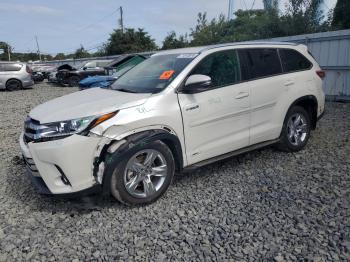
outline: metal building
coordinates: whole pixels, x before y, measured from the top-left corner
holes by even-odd
[[[326,71],[326,75],[324,87],[325,92],[328,97],[337,100],[343,100],[350,101],[350,29],[348,30],[331,31],[327,32],[301,35],[268,39],[272,41],[281,41],[301,43],[307,45],[310,51],[322,68]]]

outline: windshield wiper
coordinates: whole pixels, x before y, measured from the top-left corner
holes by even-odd
[[[127,89],[121,88],[119,89],[114,89],[114,90],[123,92],[132,93],[138,93],[134,91]]]

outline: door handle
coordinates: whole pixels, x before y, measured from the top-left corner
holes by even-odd
[[[291,80],[288,81],[283,84],[286,86],[290,86],[294,84],[295,82]]]
[[[199,104],[193,104],[185,106],[185,111],[190,111],[199,109]]]
[[[247,92],[241,92],[237,95],[236,95],[235,99],[241,99],[249,96],[249,93]]]

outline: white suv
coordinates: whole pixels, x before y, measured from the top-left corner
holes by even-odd
[[[25,129],[20,138],[20,143],[30,176],[41,193],[60,195],[87,193],[97,191],[112,195],[123,203],[130,204],[150,203],[162,195],[170,184],[175,172],[183,172],[244,152],[275,143],[280,149],[292,152],[300,150],[304,147],[324,110],[325,98],[322,88],[322,79],[325,75],[304,45],[285,43],[267,43],[251,42],[172,50],[157,53],[122,76],[108,89],[97,88],[75,93],[52,100],[33,109],[25,122]]]

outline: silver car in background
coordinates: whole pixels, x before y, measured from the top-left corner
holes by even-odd
[[[32,72],[29,66],[24,63],[18,62],[0,62],[0,89],[6,89],[10,91],[17,90],[30,87],[34,84],[34,82],[32,78]]]

